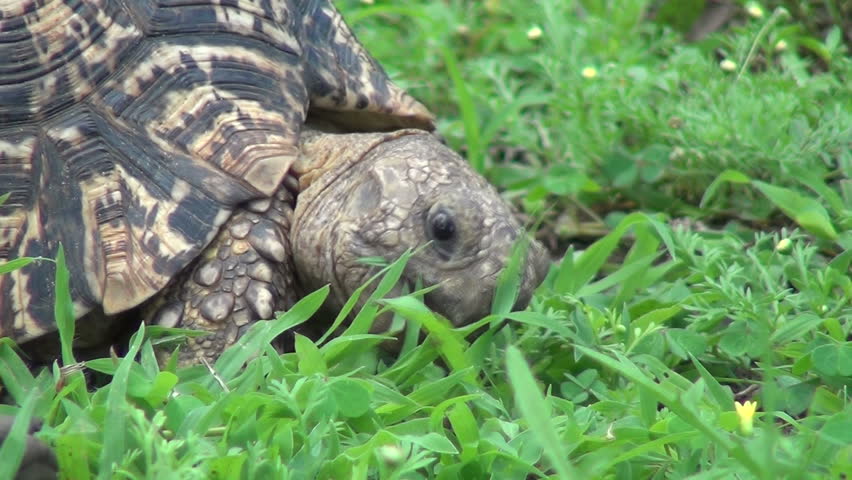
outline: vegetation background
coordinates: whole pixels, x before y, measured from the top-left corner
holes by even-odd
[[[280,356],[268,344],[277,333],[309,319],[328,291],[320,290],[271,323],[260,325],[210,368],[159,368],[152,346],[181,332],[144,331],[134,337],[127,357],[87,361],[86,368],[112,377],[111,383],[90,392],[67,344],[61,364],[36,376],[27,370],[8,339],[0,339],[0,378],[14,405],[0,406],[0,413],[17,414],[20,424],[0,450],[0,478],[10,478],[22,448],[26,421],[34,415],[47,421],[39,436],[56,448],[63,478],[250,479],[282,478],[365,479],[681,478],[702,479],[852,478],[852,278],[852,58],[852,3],[842,0],[739,2],[692,0],[613,0],[337,1],[361,40],[394,78],[440,116],[439,131],[517,205],[555,257],[552,269],[527,312],[509,313],[514,287],[510,274],[493,304],[494,314],[471,328],[452,330],[412,296],[380,300],[399,276],[405,258],[387,267],[372,301],[340,339],[297,340],[297,352]],[[366,333],[371,319],[388,308],[411,324],[400,356],[388,356],[375,347],[382,339]],[[60,304],[57,311],[64,338],[73,337],[73,325]],[[59,268],[58,298],[67,295],[67,278]],[[464,336],[478,326],[490,327],[474,341]],[[429,336],[417,344],[420,329]]]

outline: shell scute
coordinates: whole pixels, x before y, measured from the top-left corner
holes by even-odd
[[[0,6],[0,78],[0,124],[41,120],[86,97],[119,66],[118,59],[123,58],[126,52],[142,39],[142,33],[132,21],[130,16],[114,3],[106,0],[72,2],[53,1],[41,2],[7,2]]]

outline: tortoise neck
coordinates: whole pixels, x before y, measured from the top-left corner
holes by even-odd
[[[340,131],[333,125],[325,123],[310,122],[303,127],[300,137],[300,156],[291,169],[291,175],[298,180],[297,193],[302,192],[327,173],[333,171],[344,172],[363,160],[371,150],[385,142],[406,135],[427,133],[421,130],[409,129],[380,133],[336,133]]]

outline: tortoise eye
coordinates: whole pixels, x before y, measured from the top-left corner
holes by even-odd
[[[451,211],[442,206],[436,205],[429,210],[426,220],[426,227],[427,237],[433,242],[433,246],[441,256],[446,259],[452,257],[457,245],[458,229],[455,218]]]
[[[455,237],[456,227],[454,220],[449,213],[443,210],[439,210],[430,218],[430,223],[433,239],[442,242],[447,242],[451,240]]]

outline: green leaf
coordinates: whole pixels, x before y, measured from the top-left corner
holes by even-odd
[[[364,303],[361,309],[341,336],[344,337],[368,333],[377,316],[378,308],[376,301],[386,296],[398,285],[408,261],[414,253],[410,249],[392,263],[372,277],[363,285],[354,291],[341,310],[333,323],[317,343],[321,344],[328,338],[338,331],[338,327],[346,320],[362,294],[368,287],[378,280],[378,284]],[[323,348],[327,363],[334,363],[347,349],[347,344],[338,342],[334,345],[328,345],[328,348]]]
[[[834,376],[852,376],[852,342],[848,342],[844,344],[827,344],[819,346],[812,351],[812,356],[815,368],[825,375]]]
[[[527,311],[511,312],[504,317],[518,323],[540,327],[551,330],[566,338],[573,338],[574,334],[563,319],[537,312]]]
[[[465,462],[473,459],[478,454],[477,449],[479,442],[479,432],[477,423],[469,407],[464,403],[458,403],[448,412],[448,418],[461,447],[461,461]]]
[[[432,339],[437,342],[438,348],[450,367],[454,370],[464,370],[473,368],[465,353],[467,345],[454,330],[450,328],[445,320],[438,320],[434,313],[425,306],[422,301],[410,296],[401,297],[383,300],[383,303],[402,316],[417,322],[429,332]],[[474,384],[478,382],[472,370],[467,373],[467,379]]]
[[[786,344],[799,338],[808,332],[814,331],[824,320],[815,314],[809,312],[805,312],[783,323],[771,334],[770,339],[772,343],[779,345]]]
[[[670,329],[666,331],[666,337],[672,353],[684,359],[688,359],[691,356],[698,356],[705,352],[707,344],[704,336],[684,329]]]
[[[821,429],[820,433],[827,439],[841,446],[847,446],[852,445],[852,415],[848,412],[844,412],[835,415],[828,419]]]
[[[362,381],[345,378],[339,378],[329,383],[329,387],[336,401],[339,412],[342,416],[352,418],[361,416],[367,413],[370,409],[372,396],[369,390]]]
[[[777,400],[781,403],[774,408],[781,408],[786,412],[795,415],[800,415],[808,408],[812,401],[815,390],[815,385],[811,382],[803,382],[797,378],[786,375],[779,375],[775,380],[777,387],[785,393]]]
[[[56,441],[56,452],[62,478],[78,480],[88,480],[92,478],[92,474],[90,470],[90,450],[86,444],[88,440],[85,434],[65,434],[60,436]]]
[[[452,384],[444,384],[443,393],[438,396],[431,395],[422,400],[424,397],[419,390],[408,397],[410,400],[419,404],[425,404],[430,405],[439,401],[434,407],[429,415],[430,429],[437,432],[442,432],[444,428],[446,412],[457,405],[481,398],[482,395],[472,394],[456,396],[451,396],[451,392],[452,388],[460,382],[456,382]],[[449,396],[451,397],[441,401],[440,400]],[[430,385],[425,388],[430,388]]]
[[[791,164],[786,166],[793,175],[793,178],[819,195],[834,212],[837,215],[841,215],[848,211],[850,207],[846,205],[840,195],[829,187],[825,182],[823,178],[816,173],[808,170],[802,165],[796,164]]]
[[[653,253],[644,257],[625,264],[616,271],[604,277],[599,281],[585,285],[577,292],[577,296],[583,297],[596,294],[635,278],[648,270],[653,261],[659,257],[658,253]]]
[[[328,373],[328,368],[322,354],[318,348],[309,338],[299,334],[295,334],[295,347],[297,356],[299,360],[298,367],[300,374],[306,376],[316,374],[320,374],[324,375]]]
[[[189,395],[179,395],[170,399],[166,405],[164,410],[166,414],[166,421],[165,426],[175,432],[180,432],[189,416],[195,414],[200,413],[205,407],[205,403],[197,397]]]
[[[236,479],[241,477],[244,465],[247,459],[247,455],[244,451],[242,454],[223,456],[213,459],[210,468],[211,478],[215,480]]]
[[[162,371],[157,373],[153,381],[147,394],[144,398],[150,406],[156,408],[164,404],[178,381],[178,377],[173,373],[165,371]]]
[[[656,395],[648,389],[641,386],[636,386],[639,394],[640,408],[640,417],[644,426],[649,427],[653,425],[657,418],[658,410],[658,403]]]
[[[455,446],[444,436],[433,432],[432,432],[421,435],[403,435],[399,437],[402,440],[410,442],[430,451],[438,453],[454,455],[459,453]]]
[[[24,267],[28,265],[39,258],[35,257],[22,257],[1,263],[0,264],[0,274],[4,274]]]
[[[553,282],[553,290],[557,292],[570,292],[574,287],[574,281],[573,276],[575,269],[574,261],[576,255],[574,245],[570,245],[556,269],[557,273]]]
[[[810,408],[813,413],[818,414],[834,414],[842,411],[847,404],[846,399],[839,396],[830,390],[825,386],[819,386],[814,393]]]
[[[643,331],[650,327],[651,324],[658,325],[663,325],[670,319],[677,315],[682,311],[682,307],[678,306],[671,306],[652,310],[644,314],[632,322],[631,323],[632,327],[639,328]]]
[[[829,264],[829,268],[834,270],[841,274],[848,274],[850,270],[850,264],[852,264],[852,249],[848,249],[843,252],[835,257]]]
[[[833,240],[837,238],[837,234],[826,210],[820,203],[813,199],[786,188],[774,186],[754,179],[753,183],[766,197],[789,217],[804,228],[815,235]]]
[[[676,445],[682,444],[687,441],[696,438],[700,436],[699,432],[695,431],[686,431],[663,436],[654,440],[643,443],[611,459],[610,463],[607,465],[607,469],[616,464],[640,457],[650,453],[659,451],[661,448],[671,444]]]
[[[734,357],[738,357],[745,354],[749,346],[749,333],[747,325],[744,321],[738,321],[724,329],[719,344],[720,348],[728,355]]]

